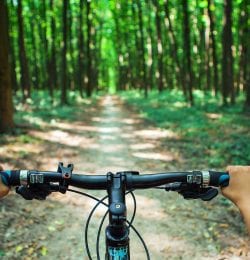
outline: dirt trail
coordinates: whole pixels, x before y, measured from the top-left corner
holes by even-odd
[[[73,162],[75,166],[75,172],[90,172],[94,174],[103,174],[109,171],[115,172],[122,170],[137,170],[142,173],[179,169],[185,169],[186,163],[181,154],[170,147],[164,147],[160,144],[164,140],[180,138],[172,131],[155,128],[143,120],[116,96],[106,96],[101,99],[96,107],[89,106],[88,111],[79,111],[79,121],[72,123],[61,121],[49,126],[46,132],[36,130],[30,131],[30,135],[41,141],[36,143],[33,148],[36,152],[27,157],[33,162],[32,167],[54,170],[59,160],[66,163]],[[152,259],[230,259],[247,259],[248,241],[246,237],[241,237],[237,234],[235,221],[224,212],[225,207],[216,201],[209,203],[183,200],[179,195],[156,190],[136,191],[138,209],[134,224],[140,232],[148,245]],[[11,195],[3,202],[1,219],[9,219],[4,225],[3,247],[6,252],[4,259],[88,259],[83,244],[83,230],[89,211],[95,202],[75,194],[68,193],[65,195],[55,194],[44,202],[32,201],[28,203],[15,195]],[[102,207],[96,213],[90,229],[90,246],[95,257],[95,246],[97,227],[106,208]],[[138,238],[131,231],[131,245],[132,259],[146,259],[145,254]],[[132,201],[129,197],[127,201],[130,215],[132,207]],[[91,192],[99,197],[104,196],[105,192]],[[39,155],[41,159],[33,160]]]

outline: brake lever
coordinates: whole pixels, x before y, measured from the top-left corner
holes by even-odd
[[[204,201],[209,201],[216,197],[218,194],[218,189],[209,187],[210,188],[205,188],[208,190],[206,191],[205,192],[200,194],[200,198]]]
[[[180,194],[185,198],[183,199],[200,199],[204,201],[209,201],[216,197],[218,194],[218,190],[214,188],[209,187],[207,188],[201,188],[200,191],[193,191],[189,190],[181,191],[177,192]]]
[[[22,186],[16,187],[16,193],[22,196],[24,199],[29,200],[37,199],[38,200],[45,200],[47,196],[51,194],[52,191],[51,190],[50,184],[37,184],[33,185],[27,186]]]
[[[196,184],[185,184],[178,182],[174,182],[176,183],[171,183],[166,185],[165,188],[166,191],[175,191],[182,195],[184,198],[185,199],[200,199],[204,201],[209,201],[216,197],[218,195],[218,191],[217,189],[212,187],[208,187],[204,188],[205,187],[200,187],[200,185]]]

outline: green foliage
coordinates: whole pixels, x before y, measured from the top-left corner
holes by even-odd
[[[188,161],[190,166],[197,167],[201,165],[205,167],[224,167],[229,164],[249,164],[250,158],[250,124],[249,115],[242,114],[242,101],[239,101],[239,105],[232,107],[222,107],[218,98],[209,95],[205,95],[199,91],[195,92],[196,106],[191,107],[187,105],[180,91],[165,91],[160,96],[156,91],[150,94],[148,99],[144,99],[142,95],[137,91],[132,91],[120,94],[126,101],[138,108],[143,116],[148,120],[165,129],[173,131],[179,135],[180,139],[176,140],[166,139],[166,145],[176,147],[180,150],[184,158]]]
[[[104,91],[113,93],[117,90],[123,90],[137,88],[144,88],[155,89],[159,86],[158,82],[160,73],[163,81],[163,88],[170,88],[182,89],[183,79],[187,81],[185,67],[186,59],[183,32],[184,11],[181,4],[177,4],[173,1],[148,1],[144,0],[136,1],[91,0],[89,18],[91,24],[90,33],[90,39],[88,39],[87,5],[85,0],[69,0],[67,8],[67,47],[66,60],[67,90],[86,92],[86,83],[91,76],[93,91]],[[24,38],[31,87],[32,91],[51,88],[58,91],[63,83],[62,56],[62,47],[65,43],[63,37],[63,1],[53,1],[53,7],[50,1],[34,1],[22,0],[23,10],[22,10]],[[222,60],[223,50],[222,41],[224,6],[224,0],[211,0],[210,7],[213,18],[213,29],[215,44],[212,45],[211,19],[208,14],[208,1],[202,0],[200,1],[188,1],[189,29],[191,64],[194,79],[190,88],[204,91],[214,89],[222,84]],[[248,72],[241,72],[246,67],[241,59],[244,52],[244,28],[247,24],[245,8],[246,0],[233,1],[232,17],[233,47],[234,85],[241,91],[246,80],[242,78]],[[17,16],[18,1],[8,0],[10,47],[13,58],[12,66],[15,71],[17,80],[16,88],[21,90],[21,63],[19,37],[19,26]],[[163,68],[162,74],[159,72],[159,52],[162,52]],[[214,67],[218,68],[218,82],[214,83],[215,76]],[[90,50],[91,68],[88,68],[89,60],[87,53],[88,45]],[[217,65],[213,59],[212,54],[216,48]],[[142,62],[145,58],[146,64]],[[82,25],[80,29],[80,19]],[[81,62],[78,57],[82,57]],[[82,86],[79,82],[84,82]]]

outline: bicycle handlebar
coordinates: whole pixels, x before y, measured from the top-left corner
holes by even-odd
[[[182,195],[185,199],[201,199],[204,201],[209,201],[218,195],[218,189],[213,187],[228,186],[230,178],[228,172],[208,171],[187,171],[146,174],[139,175],[139,172],[132,171],[118,172],[114,174],[110,172],[105,175],[85,175],[72,173],[73,169],[72,163],[66,167],[59,163],[57,172],[28,170],[0,171],[0,176],[3,182],[8,186],[16,186],[16,192],[27,200],[37,199],[38,200],[44,200],[54,191],[64,193],[67,191],[75,192],[98,200],[98,202],[91,212],[86,223],[85,236],[85,247],[90,260],[91,256],[88,243],[88,229],[89,223],[94,211],[101,202],[108,197],[108,204],[104,204],[109,208],[101,223],[97,237],[97,258],[100,259],[99,250],[99,240],[101,228],[106,215],[109,214],[109,224],[106,229],[105,233],[106,245],[106,256],[111,256],[106,259],[113,259],[114,253],[118,250],[123,250],[127,256],[123,259],[129,259],[129,232],[130,226],[136,232],[143,244],[147,255],[147,259],[150,259],[147,247],[141,236],[132,224],[135,215],[136,207],[136,203],[131,223],[127,219],[125,196],[128,192],[132,194],[134,189],[144,189],[157,187],[165,189],[167,191],[175,191]],[[80,188],[95,190],[106,190],[109,195],[100,200],[85,193],[74,190],[68,189],[68,185]]]
[[[116,174],[123,174],[127,189],[142,189],[151,188],[169,183],[178,182],[192,184],[198,184],[204,187],[212,186],[216,187],[220,187],[228,186],[229,182],[229,176],[228,172],[221,172],[208,170],[210,171],[193,171],[175,172],[171,172],[152,174],[144,174],[140,175],[136,172],[120,172]],[[106,190],[108,186],[108,182],[109,174],[105,175],[93,175],[71,174],[70,177],[59,172],[42,171],[24,170],[12,170],[10,171],[0,171],[0,173],[5,184],[9,186],[15,186],[35,184],[40,184],[52,182],[61,182],[63,181],[68,185],[80,188],[100,190]]]

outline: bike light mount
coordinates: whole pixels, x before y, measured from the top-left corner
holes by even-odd
[[[59,182],[59,192],[64,193],[62,194],[66,193],[66,192],[68,188],[68,182],[67,182],[72,176],[73,168],[74,168],[73,164],[68,164],[68,166],[67,167],[63,166],[63,163],[61,162],[59,162],[57,172],[62,174],[62,181]]]

